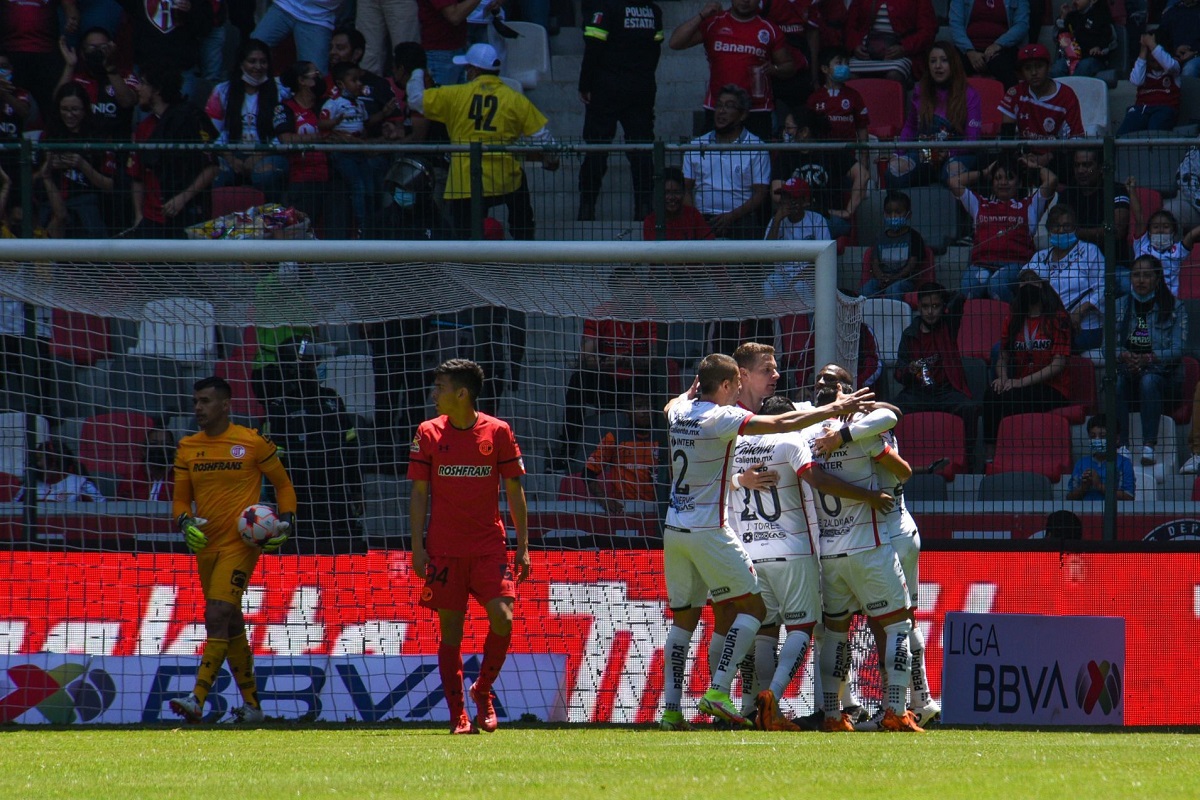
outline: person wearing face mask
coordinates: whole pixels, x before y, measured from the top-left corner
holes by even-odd
[[[920,233],[911,227],[911,200],[904,192],[890,191],[884,202],[884,230],[869,251],[871,277],[862,287],[861,294],[865,297],[885,297],[901,299],[916,287],[915,279],[930,266],[924,262],[925,243]]]
[[[1175,299],[1164,281],[1162,263],[1152,255],[1144,255],[1135,260],[1130,273],[1131,293],[1118,303],[1116,321],[1118,442],[1125,447],[1130,441],[1129,415],[1134,399],[1138,402],[1141,420],[1141,442],[1140,462],[1144,467],[1156,464],[1156,452],[1161,416],[1167,408],[1165,400],[1179,395],[1181,387],[1180,365],[1188,326],[1187,308]]]
[[[853,153],[840,150],[818,150],[807,147],[808,143],[825,139],[827,131],[826,118],[807,107],[801,107],[785,116],[779,141],[797,143],[796,147],[774,153],[771,188],[772,196],[777,196],[783,183],[793,178],[803,179],[812,191],[812,203],[810,208],[826,218],[831,236],[836,239],[851,234],[851,222],[865,195],[870,175]]]
[[[110,140],[127,140],[131,128],[132,112],[137,103],[137,79],[127,72],[122,71],[116,63],[116,49],[110,33],[105,28],[94,27],[84,33],[78,50],[69,46],[64,38],[60,38],[59,45],[65,65],[55,90],[71,82],[78,84],[86,91],[92,106],[92,122],[97,137]]]
[[[1150,216],[1145,232],[1133,242],[1133,254],[1135,258],[1145,255],[1151,255],[1159,259],[1163,268],[1164,279],[1173,296],[1179,296],[1181,270],[1197,241],[1200,241],[1200,226],[1190,229],[1180,238],[1180,224],[1174,214],[1167,210],[1161,209]],[[1128,191],[1134,230],[1142,230],[1142,208],[1136,192],[1136,180],[1130,176],[1126,184]]]
[[[1089,452],[1078,459],[1074,465],[1068,485],[1067,500],[1104,501],[1107,482],[1114,473],[1107,459],[1107,444],[1108,434],[1106,416],[1098,413],[1087,420],[1087,428],[1089,439]],[[1135,499],[1136,479],[1131,460],[1119,451],[1116,456],[1115,475],[1117,481],[1116,496],[1118,500],[1131,501]]]
[[[175,442],[173,434],[168,430],[153,428],[146,432],[145,450],[142,468],[135,471],[133,475],[119,485],[117,496],[121,499],[141,501],[172,501],[174,486],[174,474]]]
[[[1101,345],[1103,334],[1103,303],[1104,261],[1102,253],[1096,245],[1078,240],[1076,233],[1076,220],[1074,210],[1064,203],[1060,203],[1049,211],[1047,221],[1050,247],[1036,253],[1025,267],[1048,281],[1061,300],[1069,315],[1074,334],[1073,347],[1077,353],[1097,348]]]
[[[820,70],[825,82],[810,95],[806,106],[816,115],[824,119],[826,124],[825,135],[818,140],[866,143],[868,138],[869,114],[861,94],[851,87],[845,85],[851,78],[848,53],[843,47],[830,47],[822,49],[820,57]],[[868,152],[860,149],[857,153],[857,159],[863,171],[869,176]]]
[[[433,240],[451,238],[451,229],[434,201],[432,172],[424,162],[408,156],[400,156],[391,165],[384,179],[383,206],[374,216],[364,233],[364,238],[399,240]]]

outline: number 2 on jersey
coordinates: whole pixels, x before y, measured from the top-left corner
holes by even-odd
[[[688,460],[686,452],[682,449],[678,449],[672,453],[672,462],[680,461],[682,462],[678,468],[677,475],[673,490],[676,495],[685,495],[690,493],[690,485],[684,482],[684,480],[688,467]]]
[[[468,115],[474,122],[475,130],[480,131],[495,132],[494,119],[498,109],[498,98],[494,95],[488,95],[474,94],[471,99]]]

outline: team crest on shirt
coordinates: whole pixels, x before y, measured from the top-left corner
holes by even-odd
[[[844,97],[841,101],[841,105],[843,110],[848,110],[850,107],[850,100]]]
[[[241,445],[232,445],[230,452],[232,457],[239,459],[244,457],[246,453],[245,447]]]
[[[768,44],[770,40],[770,35],[767,30],[763,29],[758,32],[757,36],[760,43],[764,45]]]
[[[1043,120],[1043,127],[1047,133],[1053,132],[1055,126],[1055,122],[1052,118],[1048,118]]]
[[[410,448],[410,453],[417,454],[421,452],[420,441],[420,437],[414,437],[411,443]]]
[[[491,455],[494,449],[493,442],[484,440],[478,443],[478,449],[481,454],[485,456]]]

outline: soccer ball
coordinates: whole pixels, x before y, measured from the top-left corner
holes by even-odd
[[[262,547],[267,541],[275,536],[278,519],[275,511],[270,506],[263,504],[257,504],[246,507],[238,518],[238,530],[241,537],[246,544],[255,547]]]

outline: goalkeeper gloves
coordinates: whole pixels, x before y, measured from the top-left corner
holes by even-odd
[[[200,528],[208,522],[206,518],[193,517],[185,512],[179,516],[177,520],[178,529],[184,534],[186,545],[193,553],[197,553],[208,545],[208,539]]]
[[[262,546],[262,551],[266,553],[272,553],[278,550],[288,539],[292,528],[295,522],[295,514],[291,512],[281,514],[276,525],[276,535],[265,542]]]

